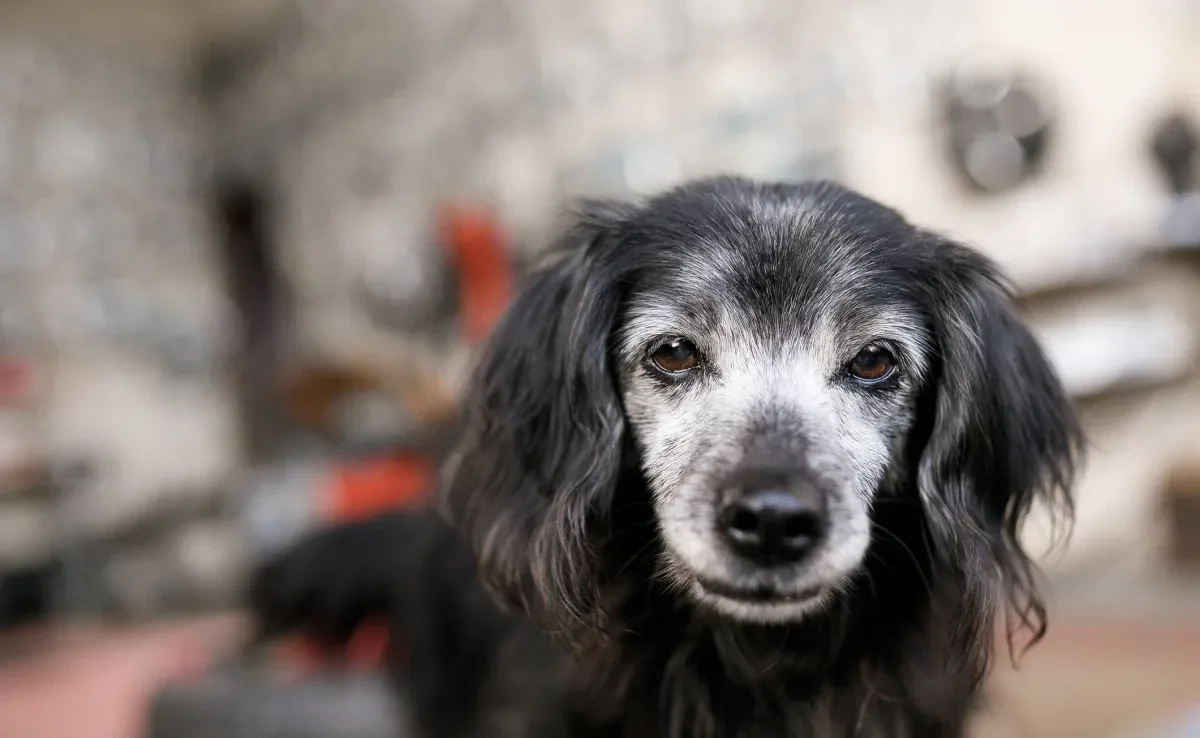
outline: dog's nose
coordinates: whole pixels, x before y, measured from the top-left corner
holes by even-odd
[[[815,489],[807,488],[795,492],[772,488],[747,492],[726,506],[721,515],[723,533],[736,553],[762,564],[790,563],[799,560],[813,548],[824,532],[825,521],[823,496]]]

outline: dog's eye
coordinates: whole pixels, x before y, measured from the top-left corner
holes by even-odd
[[[674,339],[657,348],[651,356],[651,360],[658,369],[668,373],[679,373],[693,369],[699,365],[699,355],[695,345],[684,339]]]
[[[880,346],[872,344],[862,349],[849,364],[848,371],[853,377],[867,383],[874,383],[879,382],[891,376],[895,370],[895,360],[891,352]]]

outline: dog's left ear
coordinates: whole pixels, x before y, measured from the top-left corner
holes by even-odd
[[[1035,641],[1045,630],[1045,608],[1036,591],[1034,567],[1019,540],[1020,526],[1034,502],[1043,502],[1069,526],[1072,511],[1070,490],[1084,444],[1077,418],[1063,387],[1037,341],[1015,313],[1008,290],[994,265],[975,251],[936,236],[921,235],[935,276],[928,284],[928,296],[940,359],[932,392],[933,424],[918,467],[918,483],[937,552],[945,563],[959,569],[976,595],[991,604],[1001,594],[1018,624],[1032,629]]]

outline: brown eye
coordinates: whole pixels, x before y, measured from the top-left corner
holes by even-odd
[[[698,366],[699,362],[698,352],[694,344],[684,339],[675,339],[658,347],[651,356],[651,360],[658,369],[668,373],[678,373],[690,370]]]
[[[873,383],[881,381],[891,376],[895,368],[895,359],[889,351],[877,345],[868,345],[859,352],[851,362],[849,366],[849,371],[852,376],[867,383]]]

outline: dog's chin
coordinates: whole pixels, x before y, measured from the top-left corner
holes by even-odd
[[[801,589],[784,589],[769,585],[749,587],[731,584],[717,579],[708,579],[690,573],[684,576],[676,569],[675,573],[676,581],[683,579],[683,589],[690,600],[701,609],[733,621],[756,624],[785,624],[800,621],[822,610],[836,595],[837,588],[833,586],[812,586]]]
[[[800,621],[822,610],[834,595],[832,588],[816,588],[793,593],[760,588],[743,590],[697,579],[690,584],[690,594],[699,605],[723,617],[740,622],[760,624],[782,624]]]

